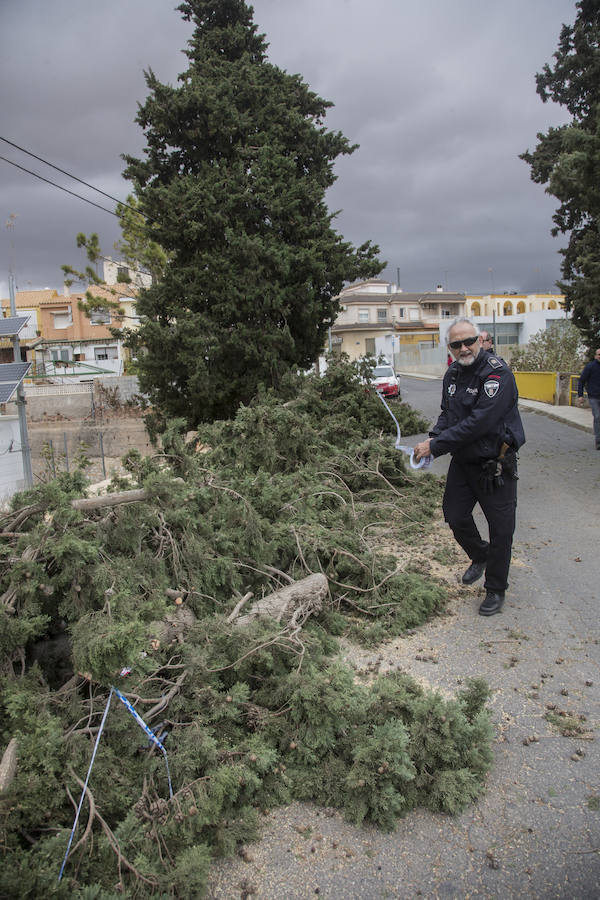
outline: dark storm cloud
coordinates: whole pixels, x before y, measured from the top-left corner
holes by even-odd
[[[400,267],[402,286],[408,290],[430,289],[440,282],[452,289],[469,291],[551,289],[559,273],[559,247],[566,241],[549,236],[555,201],[529,179],[529,169],[517,156],[535,145],[537,132],[566,120],[562,109],[541,102],[535,91],[535,73],[553,57],[562,23],[575,20],[575,3],[570,0],[506,0],[502,5],[485,0],[372,0],[368,5],[362,0],[255,0],[254,7],[258,31],[266,33],[271,61],[290,72],[299,72],[312,89],[335,104],[325,122],[361,148],[335,165],[338,180],[327,196],[332,209],[340,209],[336,229],[356,245],[369,238],[380,245],[392,281]],[[192,31],[169,0],[107,0],[102,4],[82,4],[73,0],[5,0],[0,6],[0,27],[4,38],[0,66],[1,134],[116,197],[125,199],[129,186],[122,178],[122,153],[141,154],[144,136],[133,120],[147,93],[142,70],[152,68],[161,81],[173,83],[188,61],[181,51]],[[38,181],[0,160],[0,293],[6,295],[6,271],[14,259],[19,288],[61,286],[60,264],[82,262],[74,243],[77,232],[97,231],[107,254],[118,237],[117,219]],[[112,210],[112,202],[0,143],[1,154]],[[11,212],[17,216],[13,230],[3,228]]]

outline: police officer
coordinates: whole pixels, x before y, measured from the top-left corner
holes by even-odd
[[[517,490],[516,451],[526,441],[517,405],[518,394],[514,377],[506,362],[483,350],[479,332],[472,320],[459,316],[448,329],[447,342],[454,361],[446,370],[443,381],[441,413],[427,440],[415,446],[415,460],[430,455],[437,457],[449,452],[452,456],[447,477],[443,506],[444,516],[459,544],[472,562],[462,577],[463,584],[473,584],[485,573],[486,595],[478,611],[482,615],[488,616],[501,612],[507,586],[515,521]],[[478,501],[489,525],[489,542],[483,540],[474,521],[472,511]]]
[[[488,331],[485,330],[480,332],[481,340],[481,344],[484,350],[494,353],[493,339]]]

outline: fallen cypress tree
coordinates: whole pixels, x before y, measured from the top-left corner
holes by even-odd
[[[0,752],[5,752],[6,774],[0,782],[0,875],[2,895],[18,897],[198,897],[202,893],[210,860],[257,836],[259,811],[299,798],[341,808],[355,824],[368,819],[387,829],[416,805],[455,814],[479,795],[491,757],[486,685],[474,680],[453,700],[444,699],[397,672],[363,684],[339,658],[336,641],[341,635],[371,644],[416,626],[443,609],[446,591],[434,580],[401,569],[394,555],[377,549],[383,539],[411,543],[431,527],[440,492],[439,478],[411,472],[393,445],[394,425],[375,396],[360,385],[351,367],[342,362],[280,398],[265,394],[231,420],[208,425],[186,442],[181,421],[168,423],[155,459],[130,453],[124,462],[130,477],[113,479],[109,496],[83,502],[87,484],[83,471],[66,474],[15,498],[12,510],[0,519],[0,662]],[[106,720],[62,881],[56,880],[112,686],[125,695],[167,750],[173,794],[171,798],[164,758],[123,705],[114,700]],[[419,433],[427,426],[405,403],[394,406],[404,434]]]

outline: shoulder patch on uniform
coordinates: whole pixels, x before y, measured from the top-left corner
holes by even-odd
[[[484,383],[484,389],[485,393],[489,398],[493,398],[498,392],[500,386],[499,381],[490,379]]]
[[[489,357],[487,361],[488,361],[489,365],[496,369],[502,367],[502,363],[497,359],[494,357]]]

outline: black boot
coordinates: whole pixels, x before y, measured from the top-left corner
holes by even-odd
[[[481,578],[486,568],[487,560],[477,562],[473,561],[462,577],[462,583],[466,585],[471,585]]]
[[[490,616],[501,612],[502,607],[504,600],[504,592],[495,592],[487,590],[486,596],[479,609],[479,614],[485,616]]]

